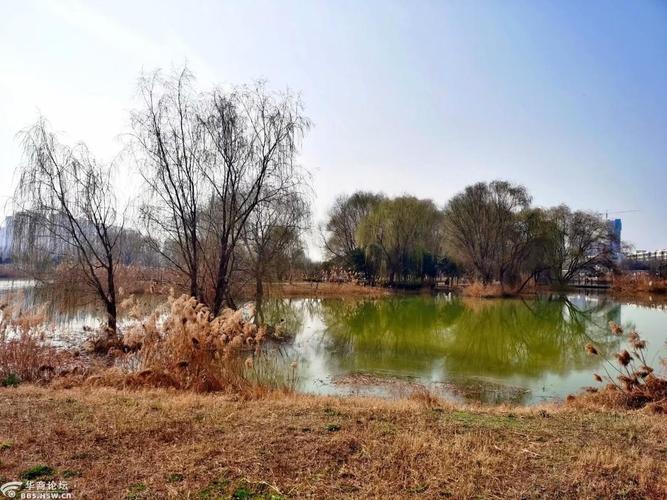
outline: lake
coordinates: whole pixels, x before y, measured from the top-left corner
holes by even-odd
[[[561,399],[588,386],[595,386],[593,372],[604,374],[603,359],[586,355],[584,346],[591,341],[609,357],[626,346],[623,338],[611,334],[608,323],[612,320],[628,329],[635,327],[647,342],[647,362],[656,369],[661,367],[660,358],[666,356],[667,324],[667,308],[615,302],[602,295],[575,295],[524,300],[520,299],[476,300],[442,295],[397,297],[371,300],[357,299],[275,299],[265,306],[267,319],[274,322],[284,321],[286,330],[294,332],[294,341],[282,349],[286,358],[298,360],[300,390],[314,393],[390,395],[410,391],[414,383],[426,385],[434,392],[452,400],[497,403],[531,404],[547,400]]]
[[[298,362],[298,387],[299,391],[326,394],[353,394],[391,397],[408,395],[418,383],[447,399],[491,403],[532,404],[548,400],[561,399],[588,386],[596,386],[592,373],[604,374],[604,359],[587,355],[584,346],[591,341],[612,360],[614,353],[626,347],[625,338],[610,334],[609,322],[614,321],[627,329],[636,328],[647,342],[646,357],[650,366],[662,370],[661,357],[667,357],[667,307],[663,304],[617,302],[602,294],[570,294],[570,295],[523,299],[467,299],[448,295],[426,296],[400,296],[377,299],[346,298],[270,299],[262,307],[266,322],[280,325],[293,339],[270,350],[286,368],[293,360]],[[74,346],[82,341],[84,326],[96,327],[100,318],[92,304],[57,306],[47,304],[46,311],[55,325],[46,338],[55,345]],[[28,284],[18,295],[28,306],[43,303],[44,299]],[[2,295],[13,288],[5,285],[0,287]],[[131,320],[120,320],[121,329]]]

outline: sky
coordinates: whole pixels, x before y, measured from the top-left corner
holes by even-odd
[[[313,126],[303,141],[299,162],[312,172],[314,224],[322,221],[336,196],[361,189],[393,195],[412,194],[443,204],[470,183],[504,178],[526,186],[538,207],[562,204],[623,218],[623,239],[644,250],[667,249],[667,0],[544,1],[540,0],[412,1],[135,1],[29,0],[3,3],[0,27],[0,208],[7,214],[21,153],[16,134],[43,114],[67,142],[84,141],[101,160],[116,162],[123,195],[129,198],[141,188],[133,165],[117,158],[129,131],[129,111],[138,105],[137,80],[142,72],[189,66],[202,90],[215,85],[237,85],[264,78],[272,88],[299,91]],[[313,235],[310,252],[315,258],[320,255]]]

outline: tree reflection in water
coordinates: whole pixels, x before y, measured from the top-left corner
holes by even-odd
[[[266,311],[267,319],[283,318],[288,331],[297,332],[295,347],[298,351],[306,339],[312,342],[304,357],[319,357],[316,363],[317,370],[327,372],[307,375],[321,377],[362,373],[377,376],[415,377],[419,380],[449,384],[453,390],[464,397],[479,400],[499,400],[522,401],[526,390],[512,386],[552,375],[564,376],[573,371],[586,370],[593,371],[599,361],[586,355],[583,346],[590,341],[609,351],[617,349],[619,340],[608,333],[609,320],[620,322],[620,306],[603,300],[587,301],[576,304],[564,297],[550,297],[527,300],[474,300],[439,297],[410,296],[376,300],[316,299],[273,301]],[[314,319],[321,323],[316,340],[303,327]]]

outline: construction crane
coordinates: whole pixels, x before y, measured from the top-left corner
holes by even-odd
[[[605,210],[604,215],[605,213],[605,219],[609,219],[608,215],[611,214],[621,214],[628,213],[639,212],[642,210],[636,209],[633,209],[629,210],[617,210],[613,211],[609,210]]]

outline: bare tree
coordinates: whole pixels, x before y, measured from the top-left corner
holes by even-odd
[[[474,272],[485,284],[496,278],[502,282],[507,277],[510,266],[516,268],[516,258],[525,255],[524,240],[518,239],[521,235],[521,221],[516,215],[529,207],[531,199],[523,186],[514,185],[504,181],[494,181],[490,183],[478,183],[468,187],[450,200],[445,210],[446,238],[449,250],[456,259]]]
[[[216,315],[224,303],[233,304],[229,286],[234,264],[235,250],[249,218],[259,205],[278,200],[305,182],[306,174],[295,162],[300,140],[310,124],[304,116],[300,99],[289,92],[277,93],[268,91],[262,83],[225,92],[219,88],[204,94],[196,94],[192,89],[192,76],[185,70],[172,78],[162,79],[159,73],[141,81],[143,108],[133,113],[134,136],[141,156],[141,171],[146,182],[148,199],[143,206],[142,217],[152,235],[155,246],[170,264],[187,278],[192,295],[209,304]]]
[[[249,262],[249,271],[255,281],[255,295],[259,300],[263,295],[263,282],[268,278],[272,277],[271,269],[279,258],[284,257],[293,247],[294,243],[299,243],[303,232],[306,228],[309,216],[309,207],[303,196],[297,192],[286,195],[279,199],[259,204],[250,216],[242,232],[244,254]]]
[[[527,207],[512,215],[513,225],[507,229],[505,242],[499,256],[497,264],[498,268],[498,277],[503,293],[507,284],[514,288],[513,292],[518,293],[526,286],[531,279],[535,279],[540,272],[544,271],[547,267],[545,260],[550,238],[549,228],[544,211],[538,208]]]
[[[325,228],[328,235],[323,236],[324,247],[331,256],[341,259],[345,258],[362,246],[359,242],[358,234],[358,228],[371,212],[385,197],[380,194],[360,191],[348,196],[344,195],[338,196],[329,212]]]
[[[140,79],[140,92],[144,106],[131,114],[135,143],[138,147],[139,169],[148,189],[144,193],[146,197],[140,209],[140,218],[149,236],[148,240],[156,251],[176,270],[185,276],[191,295],[202,301],[203,295],[201,277],[203,259],[202,254],[202,212],[207,209],[209,188],[206,184],[204,173],[211,158],[207,134],[199,117],[200,110],[203,106],[201,98],[192,91],[192,75],[185,69],[173,77],[165,78],[158,72]]]
[[[14,219],[14,252],[18,258],[34,257],[40,255],[54,262],[74,262],[81,272],[87,285],[95,292],[105,308],[108,328],[115,333],[117,326],[116,287],[114,279],[117,264],[118,244],[123,228],[123,217],[118,216],[109,167],[98,165],[85,146],[81,144],[73,148],[60,144],[55,134],[50,131],[45,120],[41,117],[34,125],[20,133],[24,154],[24,161],[18,169],[18,183],[14,196],[16,212]]]
[[[216,153],[215,160],[203,173],[211,188],[215,219],[211,220],[209,226],[217,237],[218,245],[213,286],[214,294],[212,309],[217,315],[224,302],[233,303],[229,294],[229,285],[234,251],[249,218],[259,205],[274,202],[304,183],[305,179],[304,173],[295,161],[300,139],[309,127],[309,121],[303,114],[301,101],[291,93],[273,93],[268,91],[263,83],[259,83],[252,87],[242,87],[228,93],[216,88],[211,94],[208,114],[202,118]]]
[[[593,271],[597,268],[613,268],[613,258],[612,245],[614,241],[614,236],[607,223],[603,218],[596,214],[579,211],[573,211],[565,205],[549,209],[546,214],[550,228],[550,238],[546,257],[552,278],[560,285],[565,285],[580,272]]]

